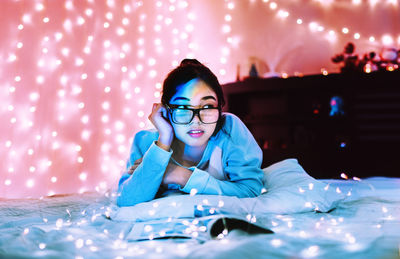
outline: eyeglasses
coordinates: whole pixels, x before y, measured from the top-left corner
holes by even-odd
[[[170,104],[169,106],[166,106],[167,110],[169,113],[173,123],[178,124],[187,124],[191,123],[195,115],[197,115],[201,122],[205,124],[212,124],[217,122],[219,118],[219,114],[220,112],[219,108],[210,106],[205,106],[201,108],[197,109],[189,108],[185,106],[181,105],[174,105]]]

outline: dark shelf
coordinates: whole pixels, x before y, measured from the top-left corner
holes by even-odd
[[[400,143],[400,71],[365,74],[347,74],[315,75],[301,77],[281,78],[249,78],[240,82],[229,83],[223,86],[225,96],[227,103],[225,110],[233,113],[240,117],[250,130],[264,151],[263,167],[286,158],[296,158],[311,175],[317,178],[339,178],[341,173],[361,177],[374,176],[378,175],[400,177],[397,157],[393,154],[398,154],[397,147]],[[330,101],[333,96],[340,96],[344,102],[344,115],[338,116],[330,116]]]

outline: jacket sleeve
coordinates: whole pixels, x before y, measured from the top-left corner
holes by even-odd
[[[141,163],[132,174],[125,172],[121,177],[119,181],[118,187],[117,206],[131,206],[154,199],[161,184],[164,173],[170,159],[172,152],[165,151],[156,145],[152,137],[148,132],[143,131],[136,134],[132,145],[130,157],[127,164],[127,170],[138,159],[142,157],[143,159]],[[151,144],[146,151],[147,147],[143,147],[145,143],[149,143],[149,138],[151,138]]]
[[[220,180],[215,178],[205,171],[195,168],[191,176],[186,184],[181,190],[188,193],[195,188],[198,194],[208,194],[219,195],[236,196],[240,198],[249,197],[254,197],[260,195],[263,185],[263,171],[261,170],[262,152],[254,138],[250,132],[240,119],[234,116],[232,121],[227,126],[231,128],[227,141],[223,148],[224,152],[223,159],[224,172],[229,180]]]

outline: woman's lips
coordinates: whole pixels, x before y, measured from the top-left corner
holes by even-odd
[[[191,137],[196,138],[200,138],[204,133],[204,131],[202,130],[190,130],[188,133]]]

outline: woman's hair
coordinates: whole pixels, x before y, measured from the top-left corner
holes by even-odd
[[[196,59],[185,59],[181,61],[180,65],[170,72],[165,79],[163,83],[163,87],[161,101],[163,105],[168,105],[171,99],[176,93],[178,87],[196,78],[204,82],[216,93],[218,101],[218,106],[220,113],[216,128],[213,135],[215,135],[222,127],[224,123],[225,119],[221,114],[221,110],[225,103],[225,101],[223,93],[222,88],[217,78],[211,70]]]

